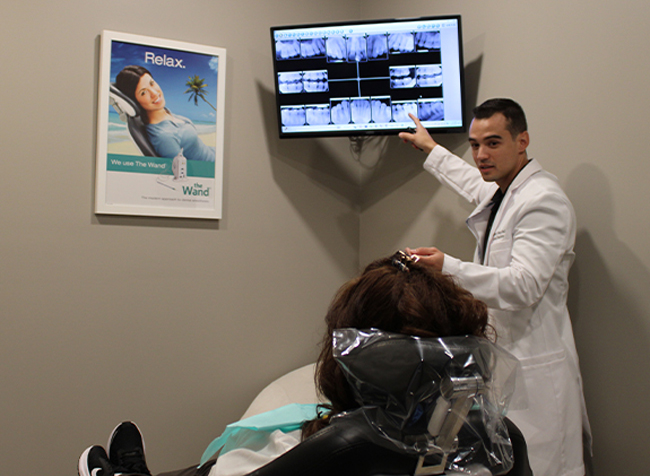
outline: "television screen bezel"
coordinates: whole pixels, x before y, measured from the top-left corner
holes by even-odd
[[[405,23],[421,21],[436,21],[457,20],[459,76],[461,119],[461,125],[453,126],[427,128],[433,134],[463,133],[467,131],[465,84],[464,52],[462,30],[462,20],[460,14],[450,14],[448,15],[441,15],[405,18],[395,18],[364,20],[323,22],[274,26],[270,28],[271,41],[272,45],[276,117],[280,139],[291,138],[339,137],[357,137],[381,135],[396,135],[408,128],[347,130],[284,132],[282,128],[278,74],[278,60],[276,54],[276,48],[275,31],[282,30],[312,28],[334,28],[355,25],[362,25],[386,23]]]

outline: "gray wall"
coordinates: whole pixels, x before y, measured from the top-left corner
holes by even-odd
[[[649,382],[650,284],[647,210],[650,199],[642,152],[648,128],[646,119],[649,39],[645,27],[650,8],[646,2],[569,2],[376,0],[338,1],[199,1],[183,4],[152,0],[104,2],[69,0],[14,2],[3,10],[0,61],[1,147],[4,155],[0,194],[2,216],[0,294],[0,462],[3,474],[74,475],[77,456],[90,443],[104,444],[110,430],[122,419],[135,419],[145,432],[151,470],[160,471],[194,463],[208,442],[242,413],[256,392],[274,378],[315,358],[324,310],[335,289],[367,261],[405,246],[432,245],[469,260],[474,243],[463,222],[470,208],[420,169],[423,157],[394,138],[366,140],[359,155],[350,154],[346,139],[283,141],[276,140],[268,27],[284,23],[462,13],[469,106],[495,95],[518,99],[528,112],[532,142],[529,153],[557,175],[573,201],[579,219],[578,257],[572,273],[571,308],[595,439],[596,474],[645,473],[650,457],[642,448],[650,418],[644,399]],[[103,28],[223,47],[228,51],[224,184],[224,219],[217,222],[126,217],[96,217],[93,212],[98,36]],[[438,137],[445,145],[471,161],[463,135]]]
[[[650,67],[646,59],[650,46],[647,24],[650,5],[644,1],[598,2],[550,0],[539,2],[509,1],[411,1],[365,0],[360,3],[365,17],[387,17],[450,13],[462,13],[469,107],[491,97],[505,96],[517,99],[527,112],[531,137],[530,154],[557,176],[573,202],[578,217],[577,258],[571,274],[570,306],[585,385],[585,392],[593,430],[596,474],[646,474],[650,463],[650,454],[645,449],[650,418],[647,395],[650,385],[650,254],[648,246],[650,193],[645,139],[650,135],[648,116]],[[361,262],[406,246],[431,245],[469,261],[475,243],[464,222],[472,207],[438,184],[427,172],[411,170],[422,165],[423,155],[408,147],[388,146],[389,152],[375,158],[381,165],[392,161],[390,174],[381,169],[366,173],[361,212]],[[472,162],[465,136],[437,136],[442,144]]]
[[[90,444],[104,444],[112,428],[123,419],[135,419],[146,434],[151,468],[159,472],[196,463],[206,445],[230,422],[239,418],[256,393],[276,377],[315,359],[325,309],[335,290],[358,269],[357,170],[349,161],[347,141],[279,142],[273,109],[270,25],[312,21],[316,18],[328,20],[359,17],[355,3],[333,0],[325,10],[318,1],[284,0],[280,5],[252,0],[175,2],[155,0],[121,1],[4,2],[1,23],[0,143],[5,165],[1,174],[0,293],[0,473],[5,474],[73,475],[79,454]],[[192,220],[97,216],[93,214],[95,143],[99,34],[105,29],[224,47],[228,50],[224,182],[224,219],[217,222]]]

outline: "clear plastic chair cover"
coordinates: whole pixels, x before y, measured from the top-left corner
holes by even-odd
[[[515,357],[486,339],[472,336],[428,338],[389,333],[379,330],[338,329],[334,331],[333,350],[334,356],[352,388],[360,408],[333,417],[355,420],[359,425],[368,425],[373,429],[370,433],[376,444],[412,455],[426,456],[426,461],[436,463],[448,470],[472,475],[485,474],[486,467],[492,474],[505,474],[513,465],[512,447],[503,418],[514,390],[514,384],[519,363]]]

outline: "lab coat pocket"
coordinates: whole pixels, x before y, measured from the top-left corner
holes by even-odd
[[[528,395],[528,421],[534,434],[538,434],[541,440],[548,444],[548,448],[554,448],[553,440],[558,440],[558,436],[562,434],[561,430],[565,416],[563,405],[565,392],[564,387],[568,377],[566,361],[566,355],[564,351],[560,351],[550,354],[521,360],[522,370]],[[551,458],[555,456],[548,453],[547,457]]]
[[[562,350],[545,355],[521,360],[522,372],[526,385],[528,397],[528,410],[519,416],[524,420],[520,426],[529,443],[529,453],[542,467],[547,466],[550,470],[543,474],[559,474],[559,470],[566,461],[567,455],[572,453],[573,449],[569,447],[571,439],[567,439],[568,429],[577,425],[575,420],[582,417],[578,407],[572,405],[570,395],[573,384],[570,370],[565,351]],[[513,419],[519,426],[519,421]],[[576,422],[579,429],[580,423]],[[553,467],[558,464],[558,468]]]
[[[488,247],[488,254],[486,264],[489,266],[493,266],[499,268],[503,268],[509,265],[511,258],[512,240],[503,236],[499,237],[495,236],[495,237]]]

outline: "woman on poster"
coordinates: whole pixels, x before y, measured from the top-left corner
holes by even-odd
[[[130,65],[123,68],[116,77],[115,86],[143,110],[142,118],[146,124],[146,131],[149,139],[155,151],[160,157],[173,158],[182,153],[186,159],[210,162],[215,162],[215,149],[206,145],[200,138],[193,122],[185,117],[174,114],[167,108],[163,91],[147,69],[141,66]]]

